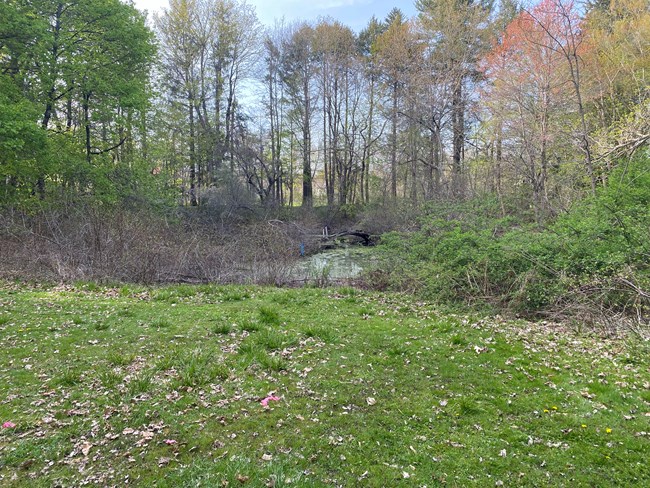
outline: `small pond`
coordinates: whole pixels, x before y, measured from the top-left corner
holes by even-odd
[[[325,250],[313,255],[306,257],[297,263],[294,269],[294,273],[295,279],[308,281],[331,280],[342,280],[351,279],[359,277],[364,270],[368,270],[374,265],[376,261],[373,256],[372,248],[353,246],[348,247]]]

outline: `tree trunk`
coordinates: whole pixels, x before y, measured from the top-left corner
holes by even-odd
[[[502,167],[503,163],[502,138],[502,122],[499,120],[496,133],[495,150],[495,188],[500,206],[502,218],[506,216],[506,213],[502,193]]]
[[[302,207],[313,207],[313,191],[311,169],[311,145],[310,122],[310,113],[311,109],[309,87],[309,78],[305,75],[303,83],[303,89],[304,109],[302,125],[303,139],[303,194]]]
[[[196,159],[195,136],[194,102],[193,92],[188,95],[189,119],[189,162],[190,166],[189,170],[190,186],[190,206],[198,206],[196,182]]]
[[[461,184],[461,178],[463,159],[464,137],[464,105],[463,100],[462,77],[459,77],[454,88],[452,104],[453,146],[452,173],[452,178],[453,190],[456,195],[460,195],[462,191]]]
[[[398,83],[394,82],[393,84],[391,120],[391,196],[393,200],[397,200],[397,126],[398,104]]]
[[[85,134],[85,140],[86,160],[89,164],[91,161],[91,129],[89,113],[89,101],[91,96],[91,92],[84,92],[83,97],[83,101],[82,105],[84,122]]]
[[[53,112],[54,100],[54,96],[56,92],[56,83],[58,79],[59,38],[61,27],[61,19],[63,12],[64,6],[63,2],[58,2],[55,14],[55,20],[53,36],[53,40],[51,48],[50,83],[46,96],[46,105],[41,123],[41,127],[46,131]],[[39,174],[36,185],[39,198],[44,200],[45,196],[45,175]]]

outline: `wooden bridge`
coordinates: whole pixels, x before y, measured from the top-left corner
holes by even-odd
[[[320,236],[322,241],[328,241],[350,236],[360,238],[364,246],[371,246],[375,244],[372,238],[371,234],[360,230],[349,230],[338,232],[339,233],[330,234],[327,227],[324,227],[322,236]]]

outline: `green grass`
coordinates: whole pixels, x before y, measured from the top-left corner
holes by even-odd
[[[0,486],[121,486],[126,478],[135,486],[316,486],[532,486],[647,486],[650,482],[650,344],[637,337],[615,339],[579,334],[565,327],[443,314],[404,295],[377,294],[349,288],[280,290],[272,288],[196,286],[106,288],[90,283],[53,287],[0,283],[0,334],[4,346],[0,355],[0,422],[13,422],[16,427],[0,429]],[[270,395],[280,398],[264,407],[260,401]]]
[[[224,335],[230,334],[232,330],[232,326],[230,323],[226,322],[219,322],[214,325],[212,329],[213,333],[217,334]]]
[[[260,323],[267,325],[280,325],[280,316],[278,311],[273,308],[267,306],[263,306],[259,308],[258,313]]]

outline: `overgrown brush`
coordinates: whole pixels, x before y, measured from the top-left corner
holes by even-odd
[[[88,205],[53,207],[31,214],[5,212],[0,221],[0,276],[65,281],[135,282],[142,283],[190,282],[281,284],[288,280],[293,264],[298,257],[298,242],[282,228],[264,222],[248,223],[226,227],[189,219],[179,219],[148,210],[132,210]]]
[[[607,186],[600,189],[596,197],[584,199],[543,229],[534,224],[500,217],[485,206],[479,216],[469,218],[463,215],[461,205],[457,215],[449,208],[438,208],[425,219],[417,232],[409,234],[389,234],[383,238],[383,250],[390,283],[393,287],[414,291],[427,298],[452,304],[486,304],[526,316],[550,316],[563,319],[574,317],[601,326],[611,327],[615,324],[647,324],[650,315],[650,174],[647,169],[648,159],[640,158],[612,174]]]

